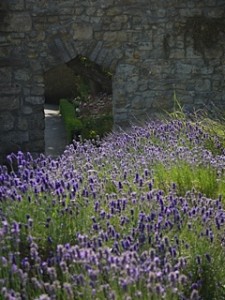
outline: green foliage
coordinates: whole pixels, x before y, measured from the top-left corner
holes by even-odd
[[[168,112],[168,111],[165,112],[168,116],[170,120],[173,119],[185,120],[186,118],[185,114],[183,110],[183,108],[180,102],[180,101],[177,96],[176,91],[174,91],[173,96],[173,108],[172,112]]]
[[[213,120],[213,119],[207,116],[200,123],[203,130],[203,131],[207,133],[207,139],[204,146],[214,154],[216,155],[223,154],[222,152],[221,154],[221,149],[225,148],[225,120],[223,116],[221,116],[221,118],[217,120]]]
[[[82,122],[83,126],[81,133],[82,137],[88,139],[95,138],[98,136],[102,138],[103,137],[112,130],[113,123],[113,119],[112,115],[108,115],[104,116],[100,116],[96,118],[90,117],[89,119],[88,117],[82,118]]]
[[[184,244],[180,244],[180,252],[183,256],[187,258],[188,262],[186,269],[186,276],[192,276],[194,280],[193,281],[199,284],[199,291],[202,298],[201,299],[207,300],[211,300],[224,299],[225,293],[225,287],[220,283],[224,281],[225,272],[224,268],[220,267],[225,264],[225,259],[224,252],[221,245],[217,239],[213,234],[206,239],[206,233],[207,225],[202,222],[202,218],[196,215],[193,219],[191,226],[190,227],[190,223],[186,223],[186,224],[180,233],[180,240],[184,239],[188,242],[188,246]],[[216,226],[212,224],[211,228],[212,232],[217,232]],[[184,217],[184,224],[185,222],[185,215]]]
[[[213,111],[201,110],[193,112],[189,117],[194,122],[200,126],[205,135],[204,147],[210,151],[215,155],[223,154],[223,150],[225,147],[225,117],[224,112],[221,112],[216,106]],[[170,120],[172,119],[176,120],[180,120],[185,122],[188,119],[181,104],[181,100],[177,98],[176,91],[174,91],[173,102],[173,112],[166,112]]]
[[[209,166],[192,166],[183,161],[176,161],[178,162],[169,167],[162,164],[156,164],[154,168],[154,176],[156,184],[158,187],[168,192],[171,187],[171,185],[174,181],[177,185],[177,191],[179,195],[185,195],[186,191],[189,191],[193,189],[204,194],[208,197],[216,198],[220,194],[225,196],[225,179],[223,175],[222,178],[219,178],[215,169]]]
[[[91,90],[90,91],[90,87],[87,81],[88,80],[86,80],[82,77],[81,76],[77,76],[76,79],[76,85],[77,91],[81,100],[86,100],[90,94]]]
[[[103,115],[96,118],[91,117],[80,117],[76,116],[75,106],[67,100],[63,98],[60,102],[60,111],[64,120],[67,132],[69,142],[71,142],[73,138],[80,136],[84,139],[94,139],[98,137],[103,137],[112,130],[113,123],[113,119],[112,115]]]
[[[64,121],[67,134],[68,142],[71,142],[74,136],[75,135],[79,135],[81,131],[82,125],[81,121],[75,117],[75,110],[73,104],[69,102],[69,101],[65,99],[61,99],[60,102],[60,112],[62,116]]]

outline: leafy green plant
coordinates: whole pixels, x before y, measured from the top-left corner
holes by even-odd
[[[112,131],[113,123],[113,117],[110,115],[106,115],[104,116],[100,116],[96,118],[90,117],[89,118],[87,117],[81,118],[83,126],[81,133],[81,135],[85,138],[89,139],[91,138],[95,138],[98,136],[101,138],[108,133]]]
[[[67,134],[68,142],[71,142],[73,138],[75,135],[79,135],[81,131],[82,125],[81,121],[75,116],[75,110],[73,104],[69,102],[69,101],[65,99],[61,99],[60,102],[60,112],[62,116],[64,121]]]
[[[87,81],[88,80],[86,80],[82,77],[81,76],[77,76],[76,81],[77,93],[78,91],[79,96],[81,99],[81,101],[86,101],[87,99],[90,94],[91,90],[89,85]]]
[[[184,195],[186,191],[189,191],[193,189],[204,194],[208,197],[212,197],[214,198],[221,194],[225,196],[225,177],[218,178],[216,170],[209,166],[192,166],[183,161],[179,161],[173,164],[169,167],[159,163],[154,166],[154,175],[156,186],[168,192],[171,187],[172,183],[176,183],[177,187],[177,191],[179,195]]]
[[[101,137],[101,138],[112,130],[113,122],[113,117],[110,115],[106,115],[100,116],[96,118],[92,117],[80,117],[76,116],[76,112],[73,104],[65,99],[60,100],[60,111],[64,120],[67,132],[68,140],[70,143],[73,138],[80,136],[84,139],[91,139]]]

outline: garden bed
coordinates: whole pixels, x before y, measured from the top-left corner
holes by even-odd
[[[8,156],[9,165],[15,161],[18,166],[17,174],[0,165],[0,216],[1,220],[0,233],[0,299],[153,299],[200,299],[209,300],[225,298],[225,177],[224,136],[221,131],[221,127],[214,123],[213,133],[209,120],[192,121],[184,119],[172,119],[168,121],[154,121],[143,127],[133,127],[129,133],[111,134],[102,140],[100,146],[96,147],[89,141],[74,141],[65,151],[63,155],[55,159],[43,155],[35,160],[28,154],[19,153]],[[220,134],[215,133],[218,127]]]

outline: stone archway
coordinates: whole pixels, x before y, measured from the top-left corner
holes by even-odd
[[[97,136],[102,137],[112,131],[113,116],[112,115],[112,82],[111,78],[112,74],[110,70],[103,69],[97,64],[92,62],[86,57],[78,56],[65,64],[61,64],[44,73],[45,93],[45,154],[56,155],[62,154],[66,146],[71,140],[72,129],[68,129],[63,123],[64,113],[60,116],[60,108],[64,112],[64,107],[70,104],[72,110],[74,110],[74,117],[80,125],[78,132],[75,127],[73,138],[77,139],[80,134],[85,140],[91,133],[91,137]]]
[[[66,46],[62,46],[64,42],[61,38],[60,47],[58,45],[54,39],[54,44],[56,44],[56,48],[52,46],[49,47],[51,55],[53,55],[54,60],[56,57],[56,61],[64,62],[64,65],[70,69],[76,74],[81,74],[82,76],[86,76],[91,82],[92,87],[92,91],[97,92],[97,90],[95,91],[93,90],[97,88],[97,84],[99,84],[103,90],[109,92],[109,90],[112,94],[112,78],[109,79],[111,80],[106,80],[102,74],[101,73],[102,71],[100,70],[102,66],[99,65],[92,61],[92,63],[96,66],[90,71],[91,70],[85,70],[83,66],[79,64],[79,58],[85,51],[80,54],[79,54],[74,58],[68,61],[68,57],[67,55],[65,60],[65,55],[64,51],[61,57],[62,49]],[[90,48],[92,53],[98,49],[98,52],[101,52],[101,48],[99,48],[99,43],[96,47],[96,44],[93,50]],[[45,66],[48,68],[50,67],[49,62],[47,62]],[[108,55],[111,55],[110,51],[112,51],[110,49],[107,51]],[[113,62],[114,66],[116,66],[116,62],[113,58]],[[91,76],[89,75],[88,77],[87,71],[91,72]],[[101,58],[98,53],[98,58],[101,62],[100,58]],[[92,80],[97,77],[100,77],[96,79],[98,80]],[[72,52],[70,57],[72,57]],[[41,105],[43,109],[43,105],[41,104]],[[57,37],[57,41],[58,43],[58,39]],[[54,49],[54,51],[51,50]]]

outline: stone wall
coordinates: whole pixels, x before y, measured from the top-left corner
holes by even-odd
[[[44,85],[43,74],[51,68],[63,63],[67,63],[78,55],[86,56],[94,62],[112,71],[113,75],[113,108],[115,127],[126,126],[131,122],[149,119],[160,111],[173,109],[173,97],[174,91],[186,110],[205,106],[214,105],[224,108],[225,102],[225,87],[224,83],[225,65],[225,0],[203,0],[199,1],[173,0],[66,0],[1,0],[0,7],[0,152],[2,156],[10,152],[20,150],[39,153],[44,151]]]

